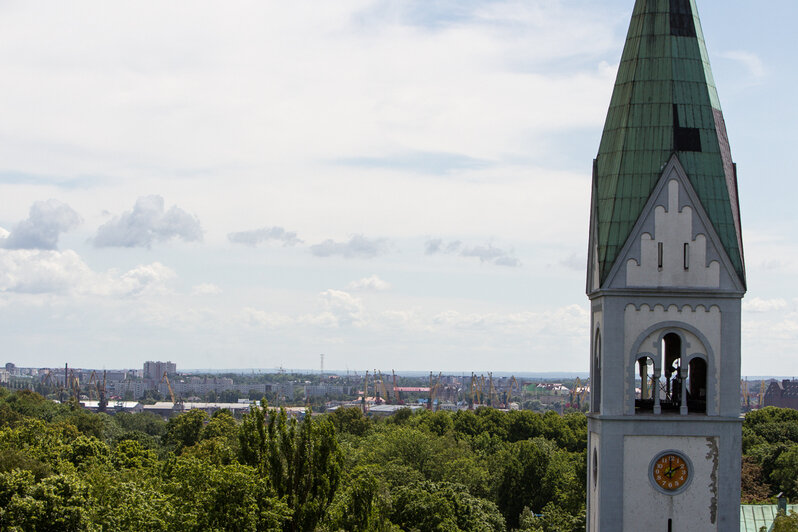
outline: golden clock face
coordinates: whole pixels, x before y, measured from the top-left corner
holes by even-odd
[[[690,473],[688,464],[680,455],[673,453],[665,453],[652,463],[652,473],[653,481],[661,488],[666,491],[676,491],[685,486],[688,481]]]

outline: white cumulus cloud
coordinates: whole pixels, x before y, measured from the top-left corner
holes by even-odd
[[[156,194],[139,198],[136,202],[132,211],[127,211],[100,226],[93,240],[95,247],[150,247],[155,241],[165,241],[176,238],[186,241],[201,241],[203,234],[199,219],[174,205],[165,211],[164,199]]]
[[[385,291],[390,289],[391,285],[380,278],[375,274],[349,283],[347,289],[355,291]]]
[[[324,241],[318,244],[311,246],[311,252],[316,256],[320,257],[341,256],[345,258],[373,258],[383,253],[387,245],[386,239],[380,238],[368,238],[362,235],[358,234],[351,237],[349,241],[343,242],[337,242],[330,239]]]
[[[293,318],[276,312],[267,312],[246,306],[243,311],[243,316],[244,322],[253,327],[263,327],[273,329],[290,325],[294,322]]]
[[[745,311],[759,313],[785,310],[788,306],[787,302],[783,299],[779,298],[773,299],[765,299],[757,297],[751,298],[753,299],[743,301],[743,307]]]
[[[121,275],[120,280],[120,284],[123,289],[123,293],[130,295],[138,295],[143,293],[156,294],[168,292],[168,283],[176,277],[176,272],[160,263],[156,262],[151,264],[139,266]]]
[[[320,297],[325,308],[325,311],[333,316],[338,325],[348,325],[352,324],[357,325],[361,323],[364,318],[364,308],[362,303],[359,299],[344,291],[330,289],[321,293]]]
[[[229,233],[228,240],[233,243],[237,243],[251,246],[255,246],[261,243],[272,241],[276,241],[281,243],[285,246],[293,246],[302,243],[302,240],[298,238],[297,233],[292,231],[286,231],[283,227],[276,226],[272,227],[265,227],[253,230]]]
[[[428,239],[425,244],[425,255],[450,254],[459,254],[461,256],[471,258],[478,258],[480,262],[493,264],[501,266],[514,267],[522,266],[520,260],[514,256],[512,251],[505,250],[497,247],[490,243],[486,245],[468,246],[464,246],[462,242],[457,240],[447,242],[439,238],[434,239]]]
[[[210,283],[201,283],[201,284],[194,286],[191,291],[192,295],[202,296],[209,295],[217,295],[222,293],[222,289],[218,286],[214,284]]]
[[[58,240],[61,234],[74,228],[82,222],[79,215],[68,205],[57,200],[51,199],[46,201],[37,201],[31,206],[28,218],[21,221],[12,228],[10,232],[3,231],[0,235],[0,246],[9,249],[34,249],[53,250],[57,248]]]
[[[161,294],[169,291],[169,284],[177,276],[173,270],[157,262],[146,265],[142,265],[123,273],[113,270],[102,272],[95,272],[72,250],[59,251],[55,250],[12,250],[0,249],[0,293],[53,294],[91,295],[100,296],[136,296],[146,294]]]
[[[460,250],[462,244],[459,240],[457,241],[444,242],[443,239],[438,238],[436,239],[429,239],[425,244],[425,255],[434,255],[440,253],[450,254],[451,253],[455,253]]]
[[[513,256],[511,251],[504,250],[496,247],[491,244],[481,246],[477,246],[464,248],[460,254],[465,257],[474,257],[479,258],[480,262],[486,262],[501,266],[514,267],[522,266],[520,260]]]

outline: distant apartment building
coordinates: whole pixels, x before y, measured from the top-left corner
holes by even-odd
[[[789,408],[798,410],[798,381],[785,379],[780,382],[776,381],[771,382],[765,392],[763,404],[766,406],[773,406],[783,408]]]
[[[211,392],[219,394],[226,391],[235,391],[240,395],[245,397],[254,394],[262,396],[274,393],[288,397],[294,397],[294,383],[277,384],[259,383],[234,383],[233,379],[225,377],[190,377],[178,381],[170,382],[173,391],[177,397],[201,396]],[[165,382],[158,384],[157,389],[164,397],[168,397],[169,391]]]
[[[148,361],[144,363],[143,370],[143,379],[158,382],[162,378],[164,373],[171,375],[176,373],[176,364],[169,361],[165,362],[157,361]]]
[[[321,385],[305,385],[304,388],[305,398],[313,397],[332,397],[351,394],[351,387],[339,385],[319,384]]]
[[[143,381],[131,380],[122,380],[120,381],[106,381],[106,393],[111,397],[117,397],[124,398],[129,391],[135,399],[144,395],[146,391],[150,388],[149,384]]]

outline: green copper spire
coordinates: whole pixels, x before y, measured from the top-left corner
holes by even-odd
[[[668,160],[675,153],[685,170],[740,279],[745,282],[735,168],[731,158],[725,125],[694,0],[636,0],[594,170],[594,218],[600,281],[604,282],[642,211]]]

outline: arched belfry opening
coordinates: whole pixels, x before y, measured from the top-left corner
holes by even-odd
[[[655,370],[656,366],[654,358],[650,355],[646,354],[638,357],[636,364],[635,408],[636,412],[653,412],[655,404],[655,398],[658,388]]]
[[[684,375],[682,369],[682,338],[677,334],[672,332],[665,335],[662,339],[661,351],[664,356],[663,377],[664,375],[664,397],[661,402],[662,410],[669,411],[679,410],[682,405],[682,398],[684,386]]]
[[[634,413],[672,414],[707,413],[707,377],[709,372],[707,356],[700,352],[685,357],[685,348],[690,346],[684,339],[684,331],[667,330],[660,333],[659,340],[655,344],[658,348],[655,354],[640,352],[635,355],[634,372]]]
[[[601,346],[601,335],[600,331],[597,331],[595,337],[593,363],[590,386],[591,400],[591,411],[596,413],[600,412],[601,406],[601,355],[602,351]]]
[[[695,357],[689,363],[688,367],[687,404],[689,412],[694,413],[706,413],[707,403],[707,363],[703,358]]]

